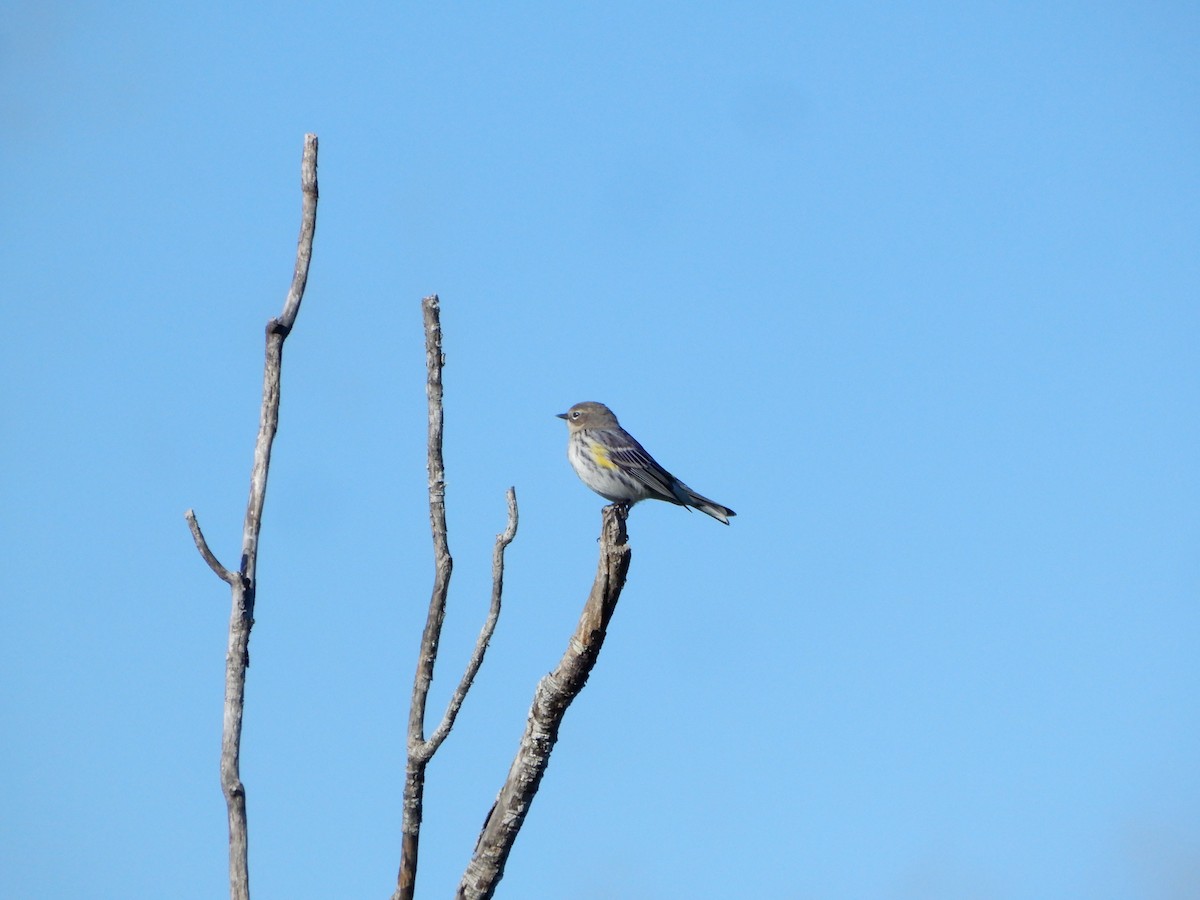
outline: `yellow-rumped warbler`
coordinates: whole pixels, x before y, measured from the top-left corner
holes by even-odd
[[[630,505],[644,499],[658,499],[686,507],[694,507],[727,525],[735,512],[696,493],[658,464],[640,444],[620,426],[616,417],[606,406],[597,402],[581,402],[557,417],[565,419],[569,429],[568,458],[576,473],[586,486],[610,501]]]

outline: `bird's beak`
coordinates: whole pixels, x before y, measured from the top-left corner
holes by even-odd
[[[561,414],[556,414],[556,417],[563,419],[567,419],[568,415],[567,413],[563,413]]]

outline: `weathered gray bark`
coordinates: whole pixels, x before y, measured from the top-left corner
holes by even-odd
[[[281,315],[267,323],[263,392],[259,430],[255,446],[249,496],[244,522],[240,564],[236,573],[223,566],[208,546],[192,509],[185,514],[197,547],[206,563],[231,588],[232,604],[227,651],[220,777],[228,811],[230,896],[235,900],[249,900],[248,841],[245,790],[239,773],[240,743],[244,705],[246,670],[249,665],[248,641],[254,621],[257,554],[272,446],[278,424],[283,343],[295,323],[305,289],[312,252],[318,198],[317,175],[317,136],[307,133],[304,142],[301,173],[302,219],[292,282]]]
[[[631,558],[626,529],[627,508],[618,504],[603,508],[598,572],[576,629],[558,666],[539,681],[514,763],[486,821],[456,895],[461,900],[485,900],[492,897],[503,874],[505,864],[545,772],[566,709],[583,688],[600,652],[608,625],[625,582]]]
[[[426,342],[428,417],[428,463],[430,518],[434,550],[435,575],[428,615],[420,646],[409,715],[400,866],[393,900],[410,900],[414,897],[423,806],[426,765],[449,734],[466,695],[482,663],[500,613],[503,584],[504,551],[515,537],[518,521],[516,498],[513,487],[507,491],[508,519],[505,530],[497,536],[493,554],[493,586],[489,612],[462,677],[441,720],[429,738],[424,738],[424,723],[428,696],[433,676],[453,564],[448,547],[445,502],[445,481],[442,442],[443,427],[442,370],[445,359],[442,350],[439,297],[430,295],[422,303]]]

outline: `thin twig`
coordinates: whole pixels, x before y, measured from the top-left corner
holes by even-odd
[[[409,720],[408,735],[409,750],[424,742],[423,729],[428,694],[431,686],[453,564],[448,545],[445,500],[445,477],[442,445],[444,424],[442,374],[445,358],[442,351],[439,300],[435,294],[422,301],[426,341],[428,419],[427,455],[430,519],[435,561],[435,575],[428,616],[422,637]]]
[[[402,820],[401,859],[394,900],[413,900],[419,852],[419,838],[423,812],[424,775],[428,759],[424,752],[424,719],[445,612],[445,606],[453,564],[448,545],[445,504],[445,482],[442,446],[444,418],[442,399],[442,370],[445,360],[442,350],[439,299],[433,294],[422,301],[426,351],[428,421],[427,452],[429,507],[435,566],[435,574],[428,614],[420,645],[411,701],[407,735],[406,773]]]
[[[424,736],[424,722],[444,618],[453,560],[449,552],[446,521],[443,440],[442,369],[444,365],[439,300],[435,295],[424,298],[422,305],[426,343],[428,418],[428,462],[430,517],[435,563],[435,575],[428,614],[420,645],[409,716],[400,866],[393,900],[411,900],[414,896],[423,808],[423,797],[426,765],[448,735],[482,662],[500,614],[505,550],[515,537],[518,519],[515,489],[508,489],[508,524],[497,537],[493,557],[493,589],[489,612],[464,673],[438,726],[427,741]]]
[[[283,343],[294,324],[305,289],[315,233],[317,200],[317,136],[306,134],[302,162],[302,219],[292,282],[280,317],[267,322],[262,404],[243,533],[239,572],[233,573],[221,566],[206,544],[190,509],[186,517],[203,559],[231,586],[232,604],[226,663],[226,679],[220,774],[228,811],[230,896],[234,900],[249,900],[248,838],[244,784],[240,781],[239,764],[249,637],[254,621],[257,553],[272,446],[278,425],[282,352]]]
[[[225,582],[233,585],[239,576],[229,570],[220,563],[209,546],[201,530],[193,509],[188,509],[185,516],[197,548],[205,561],[216,575]]]
[[[480,667],[494,631],[500,614],[503,585],[504,551],[515,537],[518,521],[515,489],[511,487],[507,491],[508,521],[505,530],[497,536],[493,552],[493,586],[489,613],[481,630],[463,676],[448,705],[442,720],[422,748],[422,754],[427,759],[432,756],[445,739],[453,725],[463,701]]]
[[[628,509],[617,504],[603,508],[598,569],[591,591],[575,631],[559,664],[539,682],[514,762],[479,837],[474,853],[460,883],[456,896],[460,900],[487,900],[492,897],[503,874],[506,861],[548,764],[566,710],[585,685],[599,655],[610,620],[627,577],[631,556],[625,524]]]

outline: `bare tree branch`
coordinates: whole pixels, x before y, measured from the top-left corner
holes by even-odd
[[[518,519],[515,489],[511,487],[507,491],[508,521],[505,530],[497,536],[493,552],[493,584],[489,614],[483,625],[463,676],[448,705],[442,720],[421,749],[427,760],[440,746],[452,728],[462,703],[481,665],[500,614],[503,583],[504,551],[515,537]]]
[[[625,582],[631,557],[625,524],[628,508],[617,504],[603,508],[598,571],[576,629],[558,666],[539,681],[514,763],[480,834],[473,856],[463,876],[456,895],[459,900],[487,900],[492,897],[503,874],[506,861],[545,772],[566,709],[583,688],[601,650],[608,625]]]
[[[231,585],[232,605],[226,663],[226,680],[220,774],[228,811],[230,896],[234,900],[249,900],[247,821],[244,786],[240,780],[239,763],[249,637],[254,621],[257,552],[273,441],[278,427],[282,347],[295,322],[306,284],[315,230],[317,200],[317,136],[306,133],[302,161],[302,218],[293,278],[281,316],[267,323],[262,405],[244,524],[239,572],[235,574],[221,566],[207,545],[191,510],[186,516],[199,552],[216,574]]]
[[[497,536],[493,557],[493,586],[490,609],[464,673],[437,728],[427,741],[424,736],[424,721],[443,622],[453,562],[448,546],[445,504],[445,479],[443,453],[442,369],[446,360],[442,351],[439,298],[435,295],[424,298],[422,304],[426,341],[428,417],[428,462],[430,519],[435,561],[435,575],[428,615],[421,641],[410,709],[407,739],[407,756],[402,829],[401,862],[393,900],[411,900],[415,894],[426,765],[448,735],[482,662],[500,614],[505,550],[515,537],[518,521],[515,489],[508,489],[508,521],[505,530]]]
[[[422,637],[409,718],[408,736],[409,752],[423,741],[423,728],[428,694],[431,686],[453,564],[448,546],[445,501],[445,476],[442,446],[444,418],[442,396],[442,370],[445,360],[442,350],[439,299],[435,295],[424,298],[422,305],[426,342],[428,419],[427,455],[430,518],[435,560],[435,576],[428,617]]]
[[[218,577],[230,585],[234,585],[239,576],[224,567],[217,559],[207,543],[201,530],[193,509],[188,509],[184,515],[187,521],[195,543],[204,560]]]

